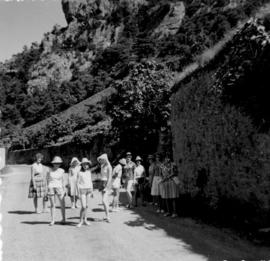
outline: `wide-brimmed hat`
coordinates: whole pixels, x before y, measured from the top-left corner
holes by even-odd
[[[62,159],[60,158],[62,157],[56,156],[55,156],[51,162],[53,164],[59,164],[63,163]]]
[[[83,164],[87,164],[91,165],[93,163],[91,161],[86,158],[83,158],[81,162],[81,166]]]
[[[142,161],[142,158],[139,156],[137,156],[135,160],[137,162],[138,161]]]
[[[132,153],[131,152],[127,152],[126,155],[127,156],[132,156]]]
[[[75,161],[76,162],[79,164],[80,164],[80,162],[78,158],[77,157],[73,157],[70,163],[70,165],[73,165]]]
[[[126,165],[126,159],[123,158],[119,160],[119,163],[122,165]]]

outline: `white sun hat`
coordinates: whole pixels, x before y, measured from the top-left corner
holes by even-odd
[[[55,156],[52,161],[51,163],[54,164],[60,164],[64,162],[62,160],[61,157],[57,156]]]

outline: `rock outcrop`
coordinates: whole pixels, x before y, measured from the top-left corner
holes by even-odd
[[[185,6],[183,2],[177,2],[175,3],[170,3],[170,9],[169,11],[160,24],[154,31],[152,35],[154,36],[158,36],[158,38],[166,37],[167,36],[176,34],[180,26],[185,15]]]
[[[31,77],[28,83],[28,92],[30,93],[36,88],[43,90],[47,88],[49,83],[53,80],[55,86],[58,87],[65,81],[69,81],[72,77],[74,70],[83,71],[91,67],[92,63],[96,56],[97,50],[103,50],[117,43],[121,37],[122,33],[126,26],[123,20],[116,22],[111,20],[122,8],[124,8],[135,17],[140,7],[149,5],[146,0],[122,0],[118,1],[110,0],[62,0],[62,6],[68,25],[65,29],[55,26],[51,32],[45,34],[41,44],[42,53],[38,62],[31,67]],[[179,28],[185,15],[185,7],[183,1],[179,2],[173,2],[169,3],[169,8],[163,17],[159,17],[160,21],[152,30],[151,35],[154,39],[160,39],[169,35],[175,34]],[[149,11],[149,16],[159,15],[156,7]],[[160,2],[157,6],[161,7],[167,5]]]

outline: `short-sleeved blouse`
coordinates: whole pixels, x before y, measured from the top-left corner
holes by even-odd
[[[92,179],[91,175],[91,171],[89,170],[85,170],[87,171],[80,171],[78,174],[78,188],[80,189],[84,189],[88,188],[92,189],[93,187]]]
[[[33,178],[36,180],[45,179],[44,166],[40,163],[35,162],[32,166],[32,169],[31,170],[33,174]]]
[[[59,188],[63,186],[63,180],[64,170],[61,168],[56,169],[58,170],[53,170],[51,169],[48,173],[48,187],[51,188]]]

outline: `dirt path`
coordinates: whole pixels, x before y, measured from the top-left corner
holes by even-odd
[[[1,189],[2,201],[1,212],[3,216],[2,220],[3,260],[63,260],[120,261],[125,260],[129,261],[176,260],[190,261],[203,260],[213,260],[270,259],[270,249],[257,247],[236,237],[208,226],[199,224],[190,219],[171,219],[156,215],[151,207],[141,208],[135,211],[125,210],[111,215],[112,223],[108,224],[101,221],[104,215],[101,204],[101,198],[98,192],[95,192],[95,197],[91,202],[92,211],[88,214],[92,221],[92,226],[78,228],[74,227],[78,223],[79,210],[67,208],[67,215],[68,225],[57,224],[53,227],[49,227],[49,214],[34,214],[31,200],[27,199],[28,185],[30,174],[28,166],[11,166],[11,172],[2,176],[2,184]],[[57,213],[57,219],[60,220],[60,209]],[[67,198],[67,206],[70,207],[70,202]]]

